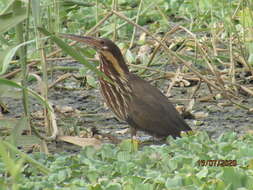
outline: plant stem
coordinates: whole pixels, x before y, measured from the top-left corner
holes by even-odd
[[[30,132],[31,134],[30,121],[29,104],[27,88],[28,69],[26,62],[27,58],[27,50],[26,46],[21,46],[18,51],[18,54],[20,58],[19,60],[21,65],[22,75],[22,79],[21,83],[23,87],[22,90],[22,101],[24,109],[24,114],[27,119],[29,127],[28,125],[29,130],[30,128]],[[21,22],[15,27],[16,33],[16,37],[18,45],[19,44],[23,43],[25,41],[24,34],[25,30],[24,29],[24,24],[25,23]],[[15,1],[13,4],[13,9],[14,13],[18,15],[20,11],[22,8],[22,2],[20,1]],[[30,6],[30,4],[27,5]]]
[[[143,2],[143,0],[141,0],[139,5],[137,15],[136,14],[136,19],[135,23],[138,24],[139,18],[140,15]],[[132,36],[131,41],[129,48],[131,48],[133,46],[134,42],[134,40],[136,32],[136,27],[134,27]]]

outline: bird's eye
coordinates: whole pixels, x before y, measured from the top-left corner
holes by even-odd
[[[108,50],[108,48],[104,40],[100,40],[101,49],[106,50]]]

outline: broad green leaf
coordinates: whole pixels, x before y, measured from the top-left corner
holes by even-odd
[[[222,177],[225,183],[227,184],[231,184],[231,185],[233,189],[238,189],[236,188],[242,187],[242,182],[241,180],[242,176],[240,172],[238,172],[238,170],[232,167],[226,167],[224,168],[223,169],[223,175]]]
[[[121,190],[122,188],[120,184],[118,183],[112,183],[108,184],[105,188],[105,190]]]
[[[94,79],[96,78],[92,77],[94,76],[88,75],[85,77],[87,78],[87,82],[91,87],[95,88],[99,85],[97,85],[97,80]]]
[[[168,178],[166,182],[166,187],[169,188],[179,187],[183,185],[183,180],[181,176],[176,176],[172,178]]]
[[[89,188],[89,190],[104,190],[104,188],[102,188],[100,184],[93,184],[95,185],[90,185]]]
[[[201,179],[207,177],[208,173],[208,171],[207,167],[202,167],[204,168],[200,170],[196,175],[197,177]]]
[[[95,183],[99,177],[99,174],[95,171],[89,171],[89,173],[87,173],[87,177],[91,183]]]
[[[3,144],[11,150],[20,156],[25,160],[31,164],[43,173],[46,174],[47,174],[51,171],[50,170],[37,161],[32,158],[26,154],[22,152],[15,147],[11,144],[5,141],[2,141]]]
[[[153,190],[154,189],[154,185],[146,183],[140,183],[135,185],[135,190]]]
[[[18,84],[18,83],[11,80],[6,79],[4,78],[0,78],[0,84],[10,86],[16,88],[22,89],[23,88],[22,85]]]
[[[9,14],[12,12],[12,6],[14,1],[17,1],[15,0],[10,0],[6,6],[0,13],[0,17],[4,15]]]
[[[12,179],[17,179],[17,176],[21,174],[21,169],[23,166],[24,159],[20,159],[16,160],[15,156],[12,157],[10,153],[7,150],[3,143],[4,142],[0,142],[0,156],[5,164],[5,166]],[[17,183],[16,181],[15,183]]]
[[[0,62],[0,75],[4,74],[6,71],[9,65],[9,64],[16,52],[20,47],[28,44],[34,42],[34,40],[30,40],[30,41],[25,42],[14,47],[11,47],[5,50],[3,54],[2,52],[0,55],[0,57],[1,55],[0,60],[2,60],[2,62]],[[1,28],[1,24],[0,26]]]
[[[120,151],[117,155],[117,159],[120,161],[126,161],[131,159],[131,153],[130,155],[128,151]]]
[[[245,177],[246,185],[245,186],[249,189],[253,187],[253,173],[251,176]]]
[[[127,190],[152,189],[162,189],[179,190],[183,189],[192,190],[198,189],[205,190],[215,189],[213,190],[251,189],[253,181],[252,172],[251,168],[246,167],[251,158],[249,157],[240,156],[239,151],[244,143],[251,149],[253,140],[252,136],[248,135],[243,138],[237,138],[236,142],[232,139],[233,150],[226,153],[228,158],[235,154],[239,167],[197,167],[194,160],[191,164],[187,164],[189,156],[200,158],[201,151],[194,149],[189,149],[193,143],[204,143],[202,138],[206,135],[198,134],[193,137],[186,137],[179,139],[172,139],[170,144],[162,145],[154,145],[141,147],[139,151],[132,153],[126,150],[122,152],[120,145],[105,144],[100,150],[94,150],[92,147],[86,148],[79,153],[70,153],[65,151],[55,154],[48,155],[40,154],[33,154],[34,160],[38,160],[41,164],[50,166],[50,173],[46,175],[41,175],[41,171],[36,168],[38,167],[26,160],[27,166],[24,170],[24,174],[32,175],[29,179],[24,175],[24,181],[21,185],[30,189],[35,189],[35,187],[40,187],[40,189],[52,189],[56,186],[63,189],[117,189],[119,188]],[[205,150],[214,157],[221,154],[223,150],[219,148],[220,143],[228,143],[232,140],[229,138],[220,138],[220,142],[215,139],[211,139],[205,143],[207,147],[212,146],[217,147]],[[174,159],[177,164],[176,170],[172,170],[166,165]],[[6,171],[0,157],[0,173]],[[222,137],[234,137],[229,133]],[[247,164],[241,165],[242,160],[247,161]],[[19,153],[15,152],[18,158]],[[169,154],[174,152],[174,156]]]
[[[5,32],[16,26],[18,24],[23,21],[27,18],[26,8],[22,8],[24,9],[20,10],[18,14],[13,14],[13,13],[5,15],[0,15],[0,35]]]
[[[8,98],[19,99],[22,97],[22,92],[20,88],[13,88],[12,86],[6,85],[4,82],[4,84],[0,82],[0,98],[3,98],[1,99],[8,97]],[[0,104],[3,104],[4,102],[0,100]],[[0,79],[1,81],[1,77]]]
[[[58,180],[64,182],[64,181],[68,176],[68,174],[66,170],[61,170],[60,172],[59,170],[58,176]]]
[[[1,159],[5,164],[6,169],[7,167],[7,171],[11,173],[14,169],[15,165],[14,159],[13,161],[12,159],[9,155],[9,153],[8,153],[6,148],[2,141],[0,141],[0,155]]]
[[[132,152],[136,152],[138,149],[138,145],[139,145],[137,140],[127,139],[128,140],[123,140],[120,144],[120,149],[125,151]]]
[[[227,185],[221,180],[216,180],[216,184],[214,185],[216,185],[215,190],[225,190]]]
[[[171,170],[175,170],[178,166],[178,163],[176,158],[173,158],[169,160],[168,165]]]
[[[34,18],[35,26],[40,26],[40,11],[41,9],[40,4],[40,0],[32,0],[31,3],[32,14]]]
[[[40,95],[36,92],[30,89],[28,89],[29,96],[30,94],[32,96],[39,101],[42,105],[45,105],[51,112],[53,110],[49,103]]]
[[[239,11],[238,12],[238,17],[241,24],[242,25],[248,27],[252,27],[253,23],[252,14],[252,8],[250,9],[249,7],[245,7],[243,10]]]

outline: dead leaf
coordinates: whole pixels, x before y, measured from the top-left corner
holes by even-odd
[[[100,148],[102,143],[98,139],[94,138],[83,138],[75,136],[58,136],[57,139],[73,144],[83,147],[89,146],[93,146],[94,148],[98,149]]]
[[[214,96],[215,98],[216,94],[209,94],[211,95],[204,96],[197,99],[199,102],[203,102],[214,101]]]
[[[208,117],[208,113],[202,112],[197,112],[193,114],[195,119],[199,119]]]
[[[1,99],[0,102],[0,114],[4,114],[9,113],[9,111],[7,107],[7,105],[5,105],[5,104],[1,102]]]
[[[142,33],[139,38],[139,42],[144,43],[146,40],[146,33]]]
[[[232,106],[232,103],[230,102],[221,102],[223,103],[218,103],[217,106],[223,108],[223,107]]]
[[[193,107],[195,103],[195,99],[191,99],[186,109],[186,111],[187,111],[189,112],[193,110]]]
[[[247,134],[253,135],[253,130],[247,130]]]
[[[55,107],[55,111],[61,113],[68,113],[76,111],[75,110],[73,107],[69,106],[62,106],[56,105]]]
[[[176,107],[175,107],[177,111],[181,114],[184,112],[185,112],[186,109],[185,106],[180,105],[176,105]]]
[[[182,78],[180,78],[176,81],[175,82],[175,86],[184,87],[189,87],[191,84],[189,81]]]
[[[129,128],[127,128],[125,129],[116,131],[115,133],[118,134],[122,134],[120,135],[124,134],[129,133]]]
[[[253,95],[253,90],[251,90],[251,89],[244,86],[240,85],[240,88],[244,91],[251,95],[252,97]]]
[[[251,108],[247,111],[250,113],[253,113],[253,108]]]

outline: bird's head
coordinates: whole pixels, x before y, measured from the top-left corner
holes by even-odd
[[[87,36],[82,36],[70,34],[60,34],[60,36],[80,42],[84,43],[96,49],[97,51],[100,55],[102,60],[102,65],[104,61],[104,66],[113,68],[118,74],[122,76],[123,75],[129,72],[128,68],[125,62],[121,52],[117,45],[110,40],[105,38],[99,38]]]

